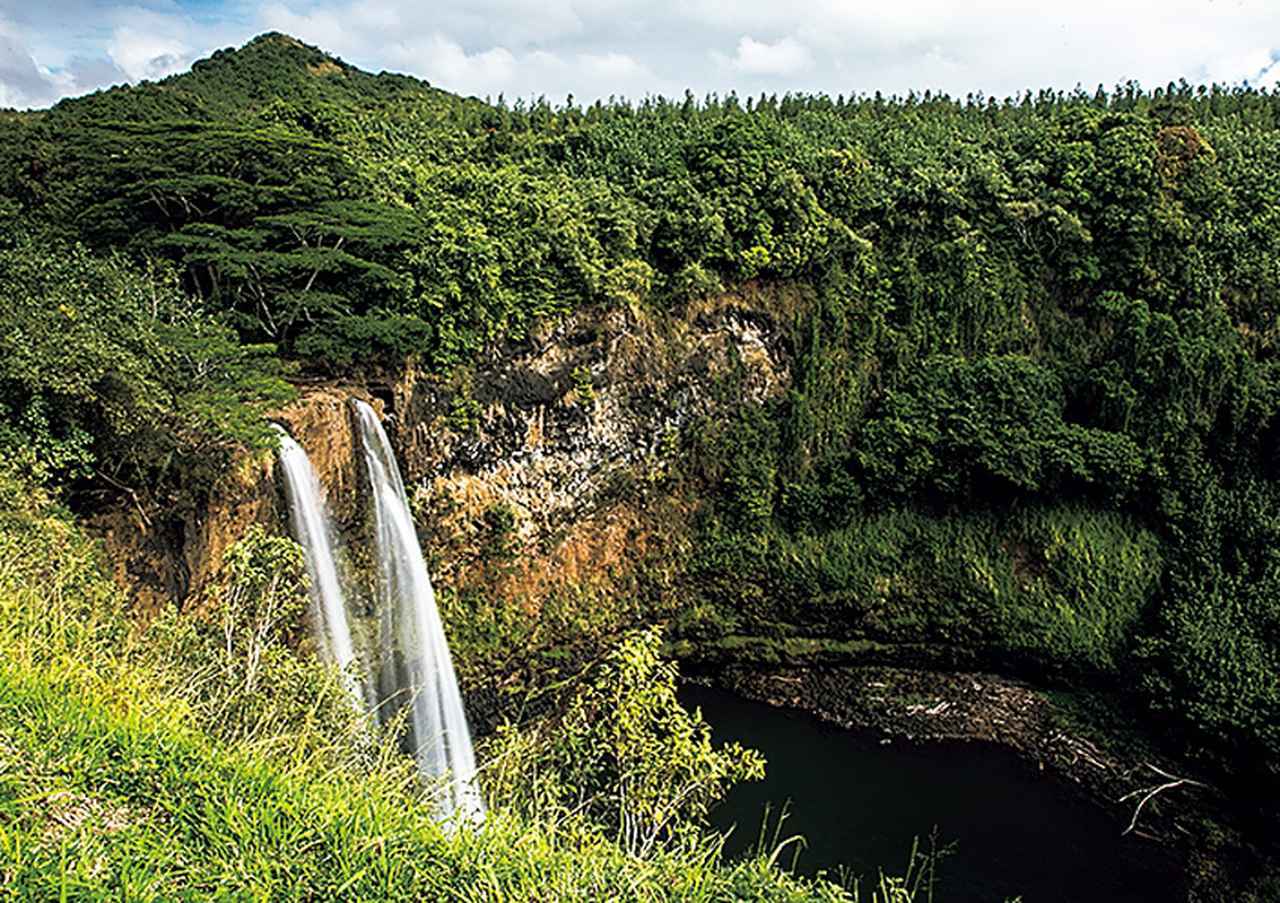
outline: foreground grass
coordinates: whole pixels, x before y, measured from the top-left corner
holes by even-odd
[[[598,830],[575,818],[537,820],[498,810],[480,827],[444,828],[434,820],[430,801],[403,758],[381,749],[356,762],[325,746],[343,740],[326,737],[322,722],[292,724],[275,736],[233,741],[202,724],[200,710],[177,690],[179,677],[163,655],[150,657],[130,626],[119,592],[102,572],[96,549],[70,519],[34,496],[0,484],[0,900],[602,900],[855,900],[837,886],[794,878],[778,870],[765,858],[724,866],[714,837],[641,857],[630,856]],[[910,900],[886,887],[875,899]]]
[[[757,861],[721,870],[715,848],[669,851],[643,861],[589,831],[524,824],[499,812],[480,830],[445,831],[432,820],[430,807],[389,775],[317,774],[307,761],[273,761],[242,751],[224,749],[184,723],[178,712],[158,713],[87,690],[63,673],[39,675],[6,665],[0,673],[0,887],[13,899],[166,900],[179,898],[409,900],[669,899],[674,900],[758,899],[763,900],[842,899],[838,890],[799,883]]]

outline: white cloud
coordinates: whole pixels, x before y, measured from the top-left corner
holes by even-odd
[[[511,81],[518,68],[517,60],[510,50],[500,46],[469,54],[457,43],[439,34],[432,34],[422,41],[396,44],[388,48],[391,62],[394,68],[416,73],[437,85],[467,85],[469,93],[483,94],[500,89]]]
[[[140,0],[141,4],[126,5],[107,0],[48,0],[42,3],[30,3],[0,15],[0,106],[34,107],[47,105],[66,97],[125,82],[160,78],[187,69],[196,58],[218,47],[247,38],[253,32],[231,23],[196,21],[173,0]],[[79,27],[67,27],[67,23],[79,23]]]
[[[0,107],[21,107],[45,103],[57,97],[57,91],[48,73],[40,68],[15,29],[4,20],[0,18]]]
[[[752,75],[792,75],[813,67],[813,59],[807,47],[788,35],[771,44],[756,40],[750,36],[743,36],[738,43],[735,55],[731,59],[717,53],[713,56],[723,65],[737,72]]]
[[[613,79],[632,79],[640,77],[649,77],[648,69],[628,54],[612,52],[601,54],[581,54],[580,61],[584,74],[590,79],[598,78]]]
[[[1268,73],[1275,70],[1277,59],[1275,54],[1264,45],[1232,51],[1221,57],[1208,61],[1203,72],[1209,80],[1235,80],[1246,79],[1253,83],[1258,83],[1260,79],[1265,79]]]
[[[126,26],[115,28],[111,41],[106,48],[108,56],[132,81],[148,79],[153,80],[175,73],[189,66],[193,59],[191,47],[180,39],[170,34],[162,34],[149,30]]]
[[[638,97],[658,91],[679,92],[683,87],[678,81],[660,76],[634,54],[605,46],[582,32],[598,13],[594,8],[590,17],[580,16],[572,3],[561,0],[485,0],[429,10],[398,0],[347,0],[302,11],[280,1],[262,9],[262,26],[300,36],[358,65],[377,70],[385,68],[417,75],[438,86],[464,95],[522,97],[544,95],[556,102],[571,94],[586,101],[612,94]],[[620,0],[617,13],[624,16],[627,0]]]
[[[736,90],[741,94],[794,91],[903,93],[928,89],[1001,96],[1026,88],[1110,85],[1133,78],[1151,87],[1173,80],[1272,83],[1280,74],[1280,0],[1082,0],[1048,6],[1015,0],[897,0],[890,4],[827,0],[788,4],[770,0],[441,0],[270,0],[265,5],[238,0],[193,5],[174,0],[1,0],[0,27],[0,103],[39,104],[114,81],[161,77],[222,46],[237,44],[266,29],[285,31],[368,69],[404,71],[463,94],[592,98]]]
[[[260,13],[260,19],[264,28],[292,35],[312,44],[324,47],[336,52],[347,52],[345,45],[350,45],[352,37],[359,32],[359,25],[348,25],[348,17],[335,7],[318,8],[306,13],[298,13],[281,3],[264,5]],[[408,36],[400,29],[387,36],[389,45],[395,47],[395,41],[404,41]]]

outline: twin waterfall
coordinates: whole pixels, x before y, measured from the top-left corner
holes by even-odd
[[[356,700],[370,701],[382,722],[404,717],[404,738],[426,780],[441,783],[445,793],[440,805],[442,818],[481,821],[485,810],[477,788],[474,753],[453,665],[402,481],[389,441],[376,414],[366,403],[355,401],[356,417],[371,494],[374,526],[373,544],[378,570],[376,646],[359,659],[370,678],[368,686],[361,686],[346,599],[331,540],[332,529],[318,481],[302,449],[288,435],[281,435],[280,463],[285,474],[293,531],[305,551],[318,630],[328,657],[342,670]]]
[[[343,589],[337,570],[330,519],[326,510],[319,480],[304,450],[281,426],[274,425],[279,435],[279,458],[284,478],[294,535],[303,549],[317,627],[323,647],[331,661],[342,673],[342,679],[357,702],[364,700],[353,667],[355,656]]]

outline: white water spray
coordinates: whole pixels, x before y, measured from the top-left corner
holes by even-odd
[[[388,440],[375,412],[364,402],[355,402],[368,472],[376,522],[376,551],[384,592],[381,606],[383,670],[394,687],[394,695],[409,705],[410,738],[420,770],[427,779],[447,778],[448,795],[442,806],[443,815],[478,821],[485,812],[475,781],[476,768],[471,739],[454,670],[434,594],[413,523],[402,479]]]
[[[326,654],[341,671],[344,683],[356,702],[363,705],[363,695],[352,669],[354,654],[344,595],[335,560],[328,516],[320,483],[304,450],[281,426],[275,425],[280,440],[279,459],[283,470],[293,532],[302,548],[309,577],[313,612]]]

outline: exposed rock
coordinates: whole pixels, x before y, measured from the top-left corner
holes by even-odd
[[[360,509],[361,488],[365,473],[358,454],[352,399],[364,400],[380,410],[383,404],[359,385],[311,387],[303,390],[296,401],[275,415],[273,419],[285,426],[296,441],[303,447],[325,490],[330,512],[341,526],[348,529],[356,520]]]
[[[811,300],[802,288],[748,285],[737,292],[696,301],[671,314],[616,306],[583,309],[519,343],[494,348],[474,368],[447,379],[420,373],[410,364],[393,382],[300,387],[299,399],[274,415],[307,451],[341,531],[351,534],[363,528],[363,479],[349,399],[365,399],[385,416],[439,581],[448,586],[465,586],[506,598],[535,618],[547,594],[576,587],[601,592],[626,585],[635,562],[675,551],[693,507],[677,498],[656,499],[644,489],[679,450],[679,432],[698,418],[718,416],[717,382],[733,374],[733,401],[774,398],[788,389],[792,354],[785,328]],[[270,454],[244,456],[214,489],[205,508],[194,515],[145,521],[137,511],[120,511],[95,519],[118,578],[145,612],[193,597],[219,568],[226,549],[254,522],[285,530],[287,516]],[[499,527],[507,567],[492,567],[494,538]]]
[[[267,454],[244,455],[215,485],[204,508],[186,517],[162,513],[150,517],[133,507],[97,515],[87,525],[100,536],[115,578],[130,593],[136,610],[145,619],[171,604],[183,604],[195,597],[220,566],[225,550],[254,523],[276,524],[280,517],[273,480],[274,461]]]
[[[116,580],[130,592],[138,614],[147,618],[169,603],[184,605],[196,598],[221,566],[225,551],[255,523],[279,531],[287,530],[287,512],[276,476],[276,461],[270,453],[260,452],[243,454],[211,489],[207,502],[199,510],[184,515],[162,512],[148,517],[136,508],[124,508],[98,515],[88,525],[101,537]],[[349,397],[369,397],[360,389],[304,389],[296,401],[274,415],[306,449],[340,523],[349,524],[357,518],[360,472],[354,465],[354,442],[350,422]]]
[[[674,540],[687,520],[689,506],[636,504],[637,492],[679,452],[679,433],[698,418],[718,416],[721,404],[715,393],[716,382],[736,370],[734,401],[765,400],[787,391],[792,356],[783,325],[806,300],[795,288],[785,291],[757,288],[692,303],[677,315],[640,314],[626,307],[590,308],[565,319],[548,333],[489,356],[469,377],[445,381],[408,371],[393,389],[392,421],[424,529],[429,532],[447,581],[452,573],[474,583],[479,573],[467,560],[475,557],[487,517],[498,510],[509,512],[517,566],[488,590],[509,596],[532,613],[537,611],[543,594],[571,583],[588,586],[617,579],[657,541]],[[474,410],[474,422],[460,422],[458,411]]]

